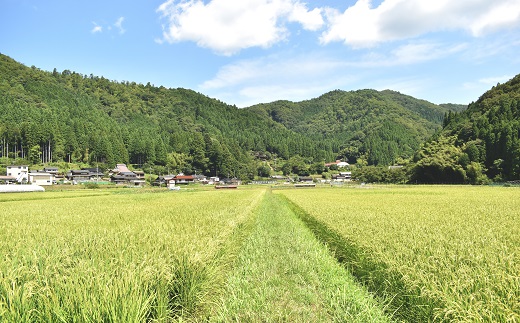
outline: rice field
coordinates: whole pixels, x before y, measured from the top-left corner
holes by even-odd
[[[329,244],[338,257],[368,289],[380,296],[383,302],[394,308],[396,318],[413,321],[504,322],[520,322],[520,192],[519,188],[451,186],[376,186],[361,188],[332,188],[309,191],[303,190],[285,190],[276,192],[284,195],[293,205],[321,239]]]
[[[238,230],[262,195],[262,191],[246,190],[227,192],[129,193],[125,194],[83,190],[74,192],[56,192],[0,195],[1,220],[0,225],[0,322],[119,322],[168,321],[184,317],[196,318],[204,314],[204,309],[218,285],[220,268],[225,264],[226,250],[232,249],[234,232]]]
[[[163,322],[186,321],[238,322],[384,322],[399,321],[520,322],[520,192],[519,188],[452,186],[387,186],[270,190],[265,187],[244,187],[234,190],[187,189],[176,192],[153,190],[87,190],[0,194],[0,322]]]

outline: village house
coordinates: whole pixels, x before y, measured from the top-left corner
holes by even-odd
[[[145,173],[144,171],[134,170],[133,172],[136,176],[138,179],[143,180],[145,179]]]
[[[55,180],[54,174],[42,171],[37,171],[33,172],[29,172],[28,175],[28,180],[31,184],[43,186],[54,185],[52,184],[56,181]]]
[[[103,177],[105,175],[101,172],[98,172],[96,168],[83,168],[85,169],[77,170],[72,170],[66,174],[68,179],[77,183],[83,182],[96,181]]]
[[[49,173],[54,174],[56,176],[58,173],[58,167],[44,167],[43,171]]]
[[[341,173],[332,175],[332,180],[336,182],[346,182],[351,181],[351,172],[339,172]]]
[[[337,168],[344,168],[350,166],[347,162],[342,161],[338,160],[334,161],[336,162],[329,163],[325,163],[325,167],[329,167],[329,169],[332,165],[336,165]]]
[[[195,177],[191,175],[186,175],[180,174],[176,176],[175,177],[175,183],[178,184],[185,184],[194,183],[195,179]]]
[[[125,164],[117,164],[115,169],[112,171],[113,173],[110,178],[112,183],[118,184],[122,184],[134,186],[144,186],[145,182],[144,177],[144,171],[143,174],[143,179],[139,178],[135,172],[129,170]]]
[[[168,175],[158,176],[152,184],[154,186],[167,186],[169,182],[175,178],[175,175],[170,175],[170,174]]]
[[[303,177],[299,177],[299,182],[306,183],[313,183],[313,178],[309,176],[301,176]]]
[[[29,174],[29,169],[27,165],[10,165],[8,166],[7,167],[6,174],[7,176],[15,178],[15,180],[19,183],[26,183],[29,181],[28,172]]]

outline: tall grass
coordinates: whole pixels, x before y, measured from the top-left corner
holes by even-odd
[[[0,322],[33,322],[37,321],[60,322],[138,322],[149,321],[166,322],[177,319],[193,319],[204,317],[211,304],[211,295],[219,287],[212,284],[221,274],[219,270],[227,250],[233,243],[235,232],[249,217],[262,192],[253,190],[233,192],[177,192],[130,194],[120,193],[83,195],[70,198],[76,192],[48,192],[44,195],[19,195],[22,199],[11,201],[7,197],[1,202],[0,231]]]
[[[377,187],[373,189],[346,189],[334,188],[310,191],[288,190],[279,192],[287,197],[299,207],[324,230],[323,236],[337,234],[340,239],[336,239],[343,249],[344,262],[358,274],[358,278],[386,299],[398,298],[394,304],[405,304],[417,308],[417,312],[395,308],[399,317],[413,321],[418,317],[406,316],[410,313],[421,313],[426,320],[443,321],[457,321],[514,322],[520,319],[520,191],[516,188],[446,186],[425,187]]]

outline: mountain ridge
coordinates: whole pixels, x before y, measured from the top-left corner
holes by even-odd
[[[246,177],[255,176],[257,163],[252,152],[259,152],[286,160],[294,156],[301,156],[312,162],[344,158],[352,162],[363,161],[369,164],[389,164],[397,159],[411,156],[420,143],[440,128],[443,114],[451,110],[392,91],[361,90],[348,92],[339,90],[328,92],[317,98],[299,102],[279,101],[240,109],[189,89],[159,87],[128,82],[114,82],[99,76],[79,74],[68,70],[47,72],[34,67],[27,67],[0,53],[0,118],[1,154],[36,162],[80,161],[90,163],[96,161],[112,165],[119,162],[150,166],[166,167],[189,173],[222,174]]]

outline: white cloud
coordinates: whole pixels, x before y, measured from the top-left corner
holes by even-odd
[[[243,107],[262,102],[269,102],[281,99],[285,99],[294,101],[307,99],[317,96],[334,89],[343,87],[351,82],[355,77],[344,70],[349,67],[341,61],[318,54],[303,54],[297,57],[276,55],[255,59],[243,60],[222,67],[215,77],[203,83],[199,87],[203,92],[225,101],[232,100],[230,103]]]
[[[360,81],[358,87],[372,87],[378,89],[391,89],[398,90],[411,95],[420,94],[426,87],[426,81],[407,78],[379,78],[377,83],[368,83],[359,80],[365,79],[367,75],[384,75],[384,71],[391,70],[397,67],[423,63],[434,60],[443,59],[467,49],[466,45],[455,45],[442,43],[421,41],[413,41],[386,52],[382,51],[373,51],[346,59],[328,52],[300,54],[296,56],[286,55],[273,55],[261,58],[242,60],[223,66],[214,77],[198,85],[201,91],[224,101],[229,97],[232,103],[242,107],[261,102],[268,102],[280,99],[297,100],[302,100],[311,98],[337,88],[344,89],[348,88],[356,81]]]
[[[168,19],[168,23],[164,28],[163,37],[167,42],[191,41],[196,42],[198,46],[209,48],[220,54],[231,55],[243,49],[253,47],[260,47],[267,48],[278,42],[285,40],[288,36],[289,32],[284,22],[296,22],[302,24],[303,28],[310,30],[318,30],[324,23],[319,8],[309,11],[305,5],[296,0],[211,0],[207,4],[200,0],[169,0],[158,7],[158,12]]]
[[[103,30],[102,26],[100,26],[95,22],[91,22],[95,25],[94,26],[91,31],[91,33],[99,33],[103,31]]]
[[[125,19],[124,17],[119,17],[114,24],[110,25],[105,23],[100,25],[96,22],[91,22],[94,26],[91,31],[91,33],[102,33],[105,29],[107,33],[109,33],[114,29],[111,27],[115,27],[121,35],[125,33],[126,31],[123,27],[123,23]]]
[[[348,8],[342,13],[334,9],[325,10],[329,28],[321,36],[320,40],[324,44],[336,41],[341,41],[356,48],[372,46],[382,42],[411,38],[431,32],[450,30],[464,30],[476,37],[506,28],[520,27],[520,0],[460,0],[456,1],[442,0],[385,0],[377,7],[373,8],[371,0],[358,0],[354,6]]]
[[[491,87],[496,85],[498,83],[504,83],[508,81],[514,77],[514,75],[502,75],[500,76],[496,76],[481,78],[478,80],[474,82],[467,82],[463,84],[463,88],[466,89],[482,89],[482,92],[487,90]]]
[[[246,84],[256,84],[260,83],[267,84],[272,84],[273,82],[282,83],[295,80],[309,79],[318,78],[323,75],[327,74],[346,64],[339,61],[329,58],[316,55],[306,55],[298,57],[284,57],[274,56],[248,60],[239,61],[222,67],[214,78],[205,82],[200,86],[204,89],[215,89]]]
[[[431,42],[415,42],[404,45],[392,50],[391,54],[392,54],[391,58],[387,63],[390,65],[404,65],[413,64],[440,59],[442,58],[461,51],[466,48],[466,44],[448,45]]]
[[[432,86],[431,80],[419,78],[420,77],[399,77],[397,78],[393,78],[378,80],[372,82],[366,85],[371,88],[373,88],[379,91],[390,89],[390,90],[397,91],[404,94],[420,98],[424,95],[424,91]]]
[[[116,22],[114,24],[115,27],[118,28],[120,34],[124,34],[126,31],[122,26],[122,24],[125,18],[123,17],[119,17],[121,18],[118,18]]]
[[[312,11],[308,11],[307,7],[300,3],[295,3],[289,15],[288,20],[294,22],[298,22],[302,24],[305,29],[315,31],[319,29],[323,26],[324,22],[322,15],[322,9],[318,8],[313,9]]]

